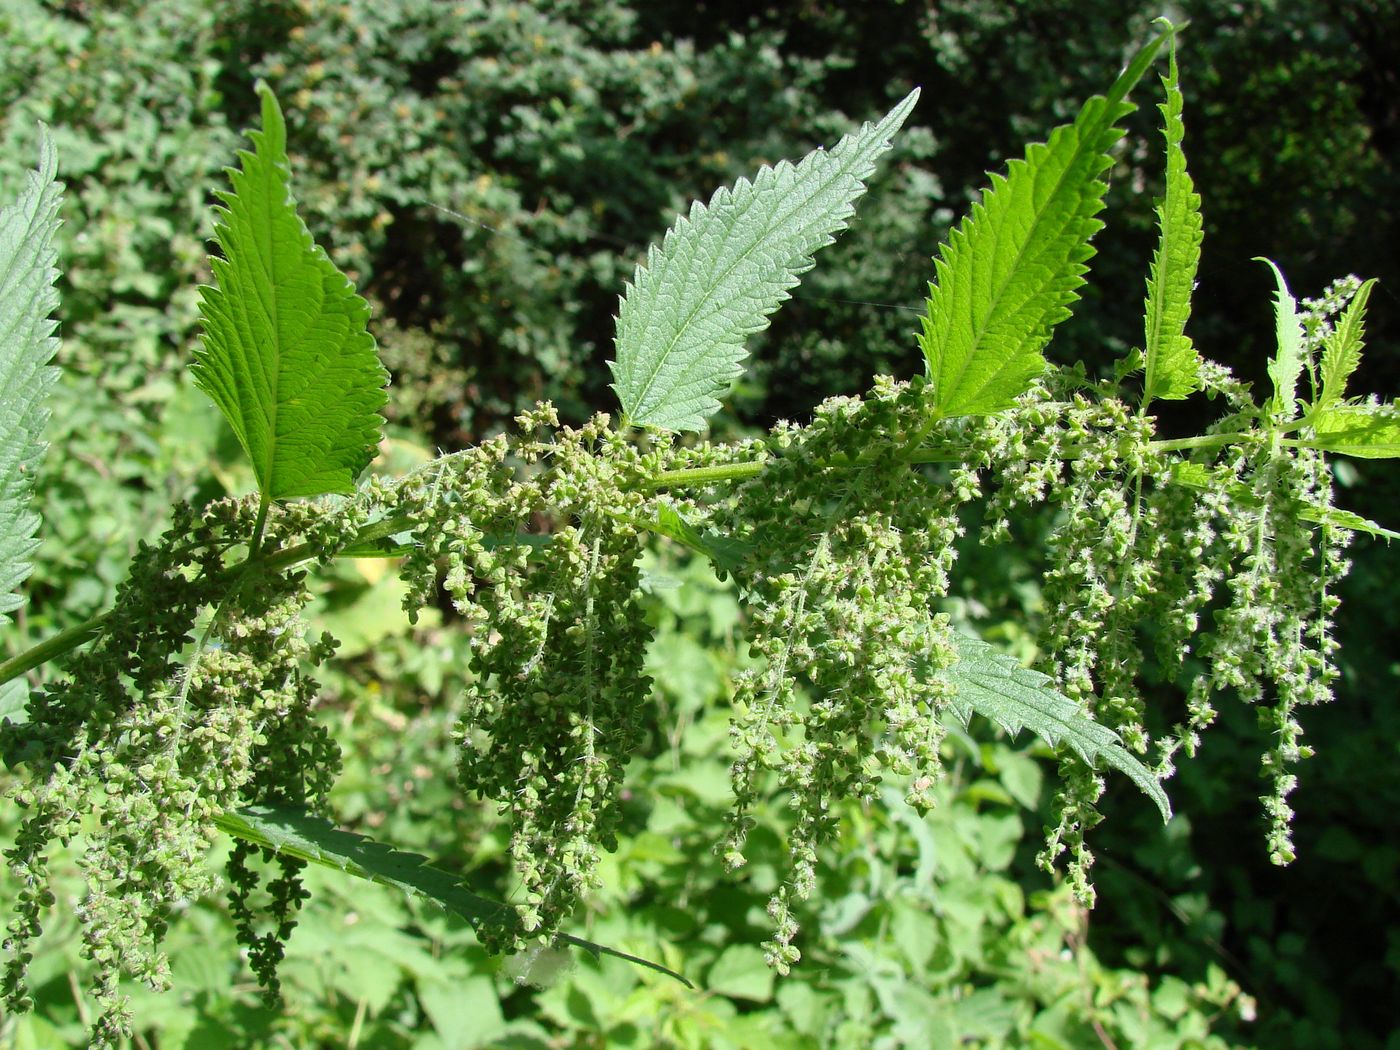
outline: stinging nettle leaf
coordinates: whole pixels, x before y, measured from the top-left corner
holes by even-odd
[[[1360,532],[1390,541],[1400,538],[1400,533],[1386,528],[1375,522],[1360,515],[1334,507],[1319,508],[1306,505],[1300,512],[1300,516],[1306,520],[1353,532]]]
[[[768,321],[813,263],[813,255],[845,228],[881,153],[912,110],[919,94],[915,89],[877,124],[865,124],[829,151],[815,150],[796,165],[783,161],[714,194],[708,205],[696,201],[667,233],[661,246],[652,245],[621,299],[617,322],[616,360],[609,363],[620,402],[630,423],[674,431],[699,430],[741,370],[746,337],[767,327]]]
[[[509,934],[520,932],[520,921],[516,909],[469,892],[458,877],[430,865],[423,856],[395,848],[334,826],[331,822],[300,809],[284,806],[252,806],[218,815],[214,821],[226,834],[277,853],[396,889],[404,893],[430,901],[467,921],[475,930],[492,929]],[[595,955],[610,955],[670,976],[688,987],[692,985],[684,976],[658,963],[567,934],[555,934],[556,942],[584,949]]]
[[[1306,442],[1310,447],[1355,458],[1400,458],[1400,401],[1387,404],[1361,404],[1345,405],[1324,410],[1313,419],[1315,438]]]
[[[1333,330],[1325,337],[1320,369],[1322,387],[1317,407],[1322,408],[1339,402],[1344,398],[1347,381],[1359,365],[1364,344],[1364,322],[1366,305],[1377,280],[1373,278],[1363,283],[1352,298]]]
[[[959,657],[957,664],[941,672],[957,691],[950,703],[952,711],[965,725],[974,711],[993,721],[1011,734],[1027,728],[1054,746],[1064,742],[1090,764],[1100,760],[1128,776],[1157,806],[1165,822],[1171,818],[1170,802],[1158,779],[1135,757],[1124,748],[1116,732],[1091,720],[1075,703],[1055,690],[1047,676],[1029,669],[983,640],[960,634],[955,638]]]
[[[216,239],[223,257],[211,259],[216,286],[200,288],[203,345],[192,368],[197,385],[215,401],[249,456],[264,500],[353,492],[355,479],[372,459],[380,439],[387,374],[377,358],[374,339],[367,331],[369,306],[311,237],[291,194],[284,119],[271,90],[261,86],[262,130],[249,133],[255,149],[240,152],[241,169],[228,169],[233,191],[220,193]]]
[[[56,153],[46,128],[40,125],[38,168],[27,173],[25,185],[17,199],[0,211],[0,624],[23,603],[17,590],[32,571],[31,557],[38,545],[39,516],[30,505],[33,477],[45,449],[41,433],[49,415],[44,400],[58,373],[50,364],[58,345],[53,314],[58,304],[56,237],[63,186],[56,181]]]
[[[1171,476],[1172,483],[1207,492],[1222,486],[1228,489],[1231,498],[1238,506],[1256,509],[1262,506],[1262,502],[1254,491],[1227,471],[1219,468],[1210,468],[1200,463],[1182,461],[1174,464]],[[1389,540],[1400,539],[1400,534],[1355,513],[1330,506],[1320,506],[1304,503],[1296,507],[1296,513],[1303,520],[1355,532],[1360,532]]]
[[[1292,419],[1296,411],[1296,384],[1304,366],[1304,333],[1296,302],[1289,290],[1284,277],[1277,265],[1266,258],[1256,257],[1254,261],[1262,262],[1269,266],[1276,278],[1275,311],[1277,348],[1275,356],[1268,365],[1268,373],[1275,389],[1270,411],[1284,420]]]
[[[1186,331],[1203,239],[1201,199],[1187,170],[1184,149],[1183,95],[1179,87],[1174,35],[1169,47],[1169,73],[1162,78],[1167,100],[1158,107],[1162,113],[1167,160],[1165,196],[1157,207],[1160,237],[1151,267],[1145,311],[1145,368],[1143,408],[1154,399],[1178,400],[1187,397],[1198,388],[1201,359]]]
[[[1103,225],[1097,218],[1108,186],[1100,176],[1112,163],[1108,151],[1123,134],[1115,123],[1134,108],[1125,97],[1143,75],[1165,37],[1159,36],[1139,50],[1107,96],[1088,99],[1074,123],[1054,130],[1047,143],[1030,145],[1024,158],[1011,161],[1005,176],[993,174],[991,187],[939,250],[919,341],[925,356],[934,408],[941,417],[990,414],[1010,407],[1046,367],[1042,353],[1056,325],[1068,318],[1094,251],[1089,240]]]
[[[649,530],[669,538],[706,557],[716,568],[725,573],[733,573],[742,565],[749,552],[749,545],[740,539],[708,531],[703,532],[682,516],[676,508],[663,502],[656,509],[655,516],[638,523]]]

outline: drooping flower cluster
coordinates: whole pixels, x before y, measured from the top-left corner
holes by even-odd
[[[730,867],[741,865],[752,805],[773,775],[796,811],[788,844],[792,869],[768,907],[777,929],[767,948],[770,963],[784,970],[799,958],[792,904],[813,892],[818,849],[837,830],[836,802],[846,798],[875,799],[882,779],[892,773],[911,784],[907,799],[919,809],[931,805],[929,790],[940,773],[939,749],[944,731],[938,716],[950,689],[937,673],[955,661],[948,619],[937,610],[947,590],[959,527],[958,488],[933,484],[902,457],[925,423],[920,386],[881,380],[866,400],[843,398],[825,402],[807,427],[779,426],[770,439],[772,455],[761,475],[712,508],[710,522],[718,532],[742,541],[749,554],[734,573],[748,604],[751,645],[761,664],[737,676],[731,733],[737,753],[731,772],[735,801],[723,850]]]
[[[1271,856],[1280,864],[1292,859],[1287,798],[1295,783],[1291,768],[1308,754],[1293,710],[1331,698],[1333,586],[1347,570],[1342,554],[1347,534],[1329,524],[1330,484],[1319,453],[1285,446],[1266,428],[1249,426],[1259,415],[1244,388],[1216,366],[1206,369],[1207,387],[1235,409],[1186,461],[1154,442],[1151,421],[1110,395],[1028,398],[1024,407],[978,425],[971,464],[980,466],[990,487],[987,540],[1006,538],[1009,520],[1042,504],[1058,509],[1045,552],[1039,639],[1042,670],[1139,755],[1152,753],[1154,722],[1157,772],[1168,777],[1178,749],[1194,755],[1202,730],[1215,719],[1214,699],[1226,690],[1261,708],[1260,718],[1274,737],[1263,763]],[[1094,807],[1104,788],[1102,778],[1071,754],[1063,762],[1058,824],[1049,834],[1042,864],[1069,850],[1068,874],[1081,898],[1092,900],[1085,832],[1100,819]],[[1146,707],[1139,678],[1150,656],[1160,674],[1187,689],[1187,718],[1173,727]]]
[[[1041,591],[1040,667],[1062,692],[1168,776],[1176,751],[1194,752],[1222,689],[1260,706],[1275,741],[1265,757],[1272,854],[1286,863],[1292,764],[1306,755],[1294,709],[1330,697],[1334,583],[1347,569],[1321,455],[1284,443],[1229,374],[1207,365],[1207,386],[1234,410],[1185,460],[1154,437],[1152,422],[1107,391],[1047,382],[1008,411],[984,418],[937,419],[922,381],[879,380],[865,399],[830,399],[806,426],[780,425],[763,441],[726,446],[635,443],[601,416],[578,429],[563,427],[547,404],[517,419],[518,432],[439,459],[396,483],[372,482],[354,499],[277,508],[259,542],[270,559],[233,563],[257,528],[251,504],[216,503],[198,519],[186,509],[160,544],[142,550],[95,647],[70,662],[70,677],[34,697],[31,724],[4,729],[4,755],[26,772],[16,799],[28,812],[9,862],[23,888],[8,941],[7,995],[19,1004],[30,943],[51,900],[45,867],[49,842],[81,837],[89,891],[82,910],[88,954],[98,963],[99,1043],[112,1043],[127,1025],[116,981],[122,968],[158,987],[169,980],[159,944],[173,909],[209,887],[203,861],[218,813],[249,801],[322,806],[338,765],[334,746],[311,716],[317,685],[306,673],[334,650],[332,641],[309,642],[299,619],[308,594],[296,560],[333,557],[371,523],[412,536],[402,570],[410,612],[448,600],[470,632],[472,681],[459,731],[461,786],[495,802],[511,822],[511,855],[520,884],[518,927],[479,930],[498,949],[553,930],[596,881],[600,851],[615,847],[625,764],[643,736],[649,693],[639,560],[647,530],[674,536],[714,557],[740,586],[755,665],[736,676],[732,730],[734,806],[721,849],[729,866],[741,866],[755,803],[776,786],[791,799],[790,871],[769,905],[776,930],[767,957],[781,971],[798,959],[796,904],[815,889],[818,849],[834,835],[840,799],[875,799],[884,778],[901,777],[914,807],[930,805],[958,655],[944,607],[966,504],[984,502],[983,542],[1004,542],[1027,512],[1053,509]],[[296,863],[281,859],[258,910],[255,848],[238,846],[230,861],[233,913],[255,971],[269,988],[302,895]],[[1085,831],[1096,822],[1101,776],[1070,754],[1043,860],[1069,850],[1069,878],[1090,897]],[[1189,687],[1185,720],[1172,727],[1144,703],[1140,680],[1148,661]],[[685,492],[666,492],[666,477],[684,477]]]
[[[328,645],[307,642],[298,617],[306,599],[303,573],[238,576],[224,562],[236,539],[252,533],[253,507],[228,501],[213,505],[199,521],[184,507],[160,544],[141,547],[95,646],[70,660],[67,677],[31,697],[29,722],[3,727],[4,755],[19,774],[13,800],[26,812],[15,846],[6,852],[12,873],[22,888],[6,941],[5,996],[14,1007],[27,1005],[23,976],[45,912],[54,902],[48,886],[48,854],[54,842],[81,841],[86,893],[79,907],[86,956],[95,963],[94,996],[102,1012],[93,1025],[93,1045],[113,1046],[130,1024],[118,981],[125,972],[158,989],[169,985],[169,967],[160,945],[173,912],[213,886],[205,856],[213,840],[217,815],[245,801],[293,801],[313,807],[321,805],[338,769],[338,751],[309,713],[318,687],[305,671],[328,654]],[[200,613],[212,609],[212,622],[197,631]],[[276,540],[282,529],[274,523],[268,537]]]
[[[433,599],[440,570],[449,599],[471,629],[473,679],[460,729],[462,787],[497,802],[512,822],[511,855],[522,886],[521,927],[526,933],[551,930],[595,880],[600,850],[615,848],[623,768],[640,735],[651,685],[642,667],[650,631],[640,607],[641,520],[647,500],[638,453],[599,417],[580,429],[560,428],[552,407],[544,406],[518,419],[519,439],[498,438],[440,464],[403,493],[401,506],[417,522],[416,549],[404,571],[412,583],[411,608]]]

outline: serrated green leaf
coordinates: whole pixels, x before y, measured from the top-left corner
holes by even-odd
[[[53,314],[58,304],[55,234],[58,228],[63,185],[55,181],[58,160],[46,128],[40,126],[38,167],[27,174],[25,185],[17,200],[0,210],[0,625],[24,602],[16,590],[31,573],[39,518],[30,505],[33,475],[45,450],[41,432],[49,415],[44,400],[58,373],[50,364],[58,345]]]
[[[1047,676],[1029,669],[980,639],[958,634],[956,638],[959,660],[954,666],[942,672],[957,691],[950,708],[965,726],[974,710],[1012,734],[1027,728],[1052,745],[1066,744],[1091,765],[1099,760],[1125,774],[1157,805],[1165,821],[1171,819],[1170,803],[1160,783],[1140,761],[1123,747],[1116,732],[1091,720],[1075,703],[1055,690]]]
[[[1400,539],[1400,533],[1386,528],[1373,521],[1355,513],[1334,507],[1305,507],[1299,514],[1303,519],[1345,530],[1364,533],[1388,540]]]
[[[1322,408],[1341,402],[1344,398],[1347,381],[1360,363],[1361,353],[1364,347],[1364,321],[1366,305],[1376,281],[1371,279],[1362,284],[1355,294],[1330,334],[1325,338],[1320,368],[1322,387],[1317,407]]]
[[[1223,485],[1227,487],[1231,498],[1238,506],[1256,508],[1263,505],[1256,493],[1227,471],[1214,471],[1199,463],[1183,461],[1174,465],[1171,479],[1173,483],[1199,490],[1209,490]],[[1386,539],[1400,539],[1400,534],[1362,516],[1336,507],[1322,507],[1304,504],[1297,511],[1299,517],[1303,520],[1356,532],[1360,532]]]
[[[356,477],[372,459],[380,438],[387,374],[377,359],[374,340],[367,330],[369,306],[313,240],[291,195],[284,120],[273,94],[261,86],[262,130],[249,133],[255,149],[240,152],[241,169],[228,169],[233,191],[218,194],[224,206],[217,209],[216,239],[223,257],[211,259],[216,286],[201,288],[202,350],[197,351],[193,372],[197,385],[216,402],[251,460],[260,491],[266,500],[353,492]]]
[[[829,151],[815,150],[796,165],[784,161],[716,192],[707,206],[699,201],[668,231],[660,248],[653,244],[622,297],[618,316],[613,387],[631,424],[675,431],[697,430],[719,406],[719,398],[742,371],[746,337],[761,330],[813,263],[813,256],[846,227],[877,161],[919,97],[916,89],[877,124],[865,124]]]
[[[1030,145],[1023,159],[1011,160],[1006,176],[992,175],[992,186],[939,250],[919,340],[925,356],[934,408],[940,416],[981,415],[1009,408],[1046,367],[1042,353],[1055,325],[1068,318],[1093,252],[1089,239],[1103,226],[1097,218],[1108,186],[1100,176],[1112,164],[1108,152],[1123,133],[1114,124],[1134,107],[1124,99],[1145,71],[1164,38],[1159,36],[1141,49],[1106,97],[1095,97],[1086,102],[1075,122],[1056,129],[1045,144]]]
[[[750,549],[750,545],[738,539],[699,530],[672,506],[663,503],[657,506],[655,516],[641,522],[648,530],[667,537],[706,557],[717,569],[731,574],[742,564]]]
[[[510,933],[520,930],[520,919],[515,909],[467,891],[458,877],[432,866],[420,855],[398,849],[338,828],[325,819],[296,808],[281,806],[253,806],[216,816],[215,823],[229,835],[274,852],[386,886],[432,902],[467,921],[475,929],[492,928]],[[655,970],[690,986],[687,979],[666,966],[567,934],[556,934],[553,940],[600,955],[609,955]]]
[[[1276,264],[1266,258],[1256,257],[1255,261],[1263,262],[1272,270],[1276,280],[1275,309],[1277,352],[1269,364],[1268,372],[1275,388],[1270,410],[1282,420],[1294,418],[1296,407],[1296,384],[1304,365],[1304,333],[1296,302],[1289,290],[1283,274]]]
[[[1179,85],[1174,35],[1169,46],[1169,72],[1162,80],[1167,98],[1159,107],[1162,114],[1167,159],[1165,195],[1157,208],[1160,236],[1150,271],[1145,312],[1145,371],[1143,395],[1144,407],[1154,399],[1176,400],[1187,397],[1198,388],[1201,358],[1185,332],[1203,240],[1201,201],[1187,170],[1184,149],[1183,97]]]
[[[1360,404],[1339,406],[1319,412],[1313,419],[1314,438],[1305,442],[1311,447],[1356,458],[1400,458],[1400,403],[1384,404]]]

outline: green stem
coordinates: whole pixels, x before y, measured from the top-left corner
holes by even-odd
[[[694,485],[701,485],[733,480],[743,480],[756,476],[761,473],[765,466],[762,462],[746,462],[664,471],[658,474],[647,483],[651,489],[671,488]]]
[[[104,628],[110,613],[102,613],[39,643],[30,649],[0,664],[0,684],[7,682],[68,652],[97,637]]]
[[[110,613],[103,613],[46,640],[0,665],[0,684],[15,678],[96,638],[104,628]],[[303,543],[268,553],[261,551],[264,530],[268,514],[268,505],[266,501],[260,506],[248,557],[227,571],[231,580],[250,572],[279,571],[316,557],[320,551],[313,544]],[[740,462],[664,471],[642,484],[652,490],[709,485],[753,478],[765,469],[765,462]],[[1240,433],[1225,433],[1178,439],[1153,441],[1149,445],[1154,452],[1169,452],[1222,447],[1248,436]],[[360,529],[348,547],[359,546],[383,540],[413,527],[413,521],[405,516],[393,516],[370,524]],[[959,462],[966,456],[966,450],[951,446],[940,448],[915,448],[904,456],[905,462],[912,464]],[[539,542],[545,538],[531,536],[518,538],[525,542]],[[1285,445],[1300,445],[1304,443],[1282,439]],[[833,466],[860,466],[858,461]]]
[[[253,561],[260,552],[264,537],[264,533],[270,508],[270,501],[266,494],[261,494],[258,512],[252,537],[249,546],[249,553],[244,563]]]
[[[1152,441],[1148,445],[1153,452],[1160,452],[1186,451],[1200,449],[1219,448],[1236,442],[1248,434],[1233,432],[1231,433],[1212,434],[1188,438]]]

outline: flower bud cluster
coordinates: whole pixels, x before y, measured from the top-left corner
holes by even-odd
[[[70,660],[66,678],[33,695],[29,723],[4,727],[4,752],[18,773],[13,800],[26,812],[18,840],[7,856],[13,876],[25,888],[8,931],[4,993],[12,1007],[25,1006],[24,972],[53,894],[48,888],[47,857],[53,841],[81,840],[86,892],[78,908],[86,955],[95,965],[93,994],[100,1010],[92,1031],[92,1046],[114,1046],[129,1027],[129,1013],[119,986],[124,973],[159,989],[169,985],[169,967],[160,946],[173,913],[213,887],[205,856],[215,836],[214,817],[239,804],[293,800],[313,806],[321,803],[338,768],[338,751],[309,714],[318,687],[302,670],[325,654],[325,646],[307,644],[298,618],[306,597],[301,573],[252,577],[231,573],[223,560],[238,538],[251,534],[255,508],[243,503],[214,504],[198,521],[185,507],[157,546],[141,546],[101,636],[91,648]],[[213,619],[200,630],[198,620],[207,609]]]
[[[447,462],[404,495],[418,524],[410,570],[416,606],[427,600],[438,571],[453,605],[471,627],[472,679],[461,724],[459,775],[463,787],[495,801],[512,822],[510,851],[520,883],[522,932],[548,932],[595,883],[600,850],[615,848],[623,768],[641,733],[651,688],[643,667],[650,630],[640,606],[640,520],[646,504],[639,453],[598,417],[578,430],[562,427],[547,404],[517,420],[521,438],[493,440]],[[488,940],[501,934],[482,929]]]
[[[881,380],[866,400],[832,399],[820,406],[807,427],[780,426],[770,439],[774,453],[763,473],[713,509],[711,523],[723,534],[742,540],[750,553],[735,575],[747,601],[752,652],[762,661],[736,678],[731,734],[737,755],[730,771],[735,801],[722,851],[731,868],[741,865],[753,805],[772,780],[790,795],[796,818],[789,839],[790,873],[768,908],[777,931],[766,947],[769,963],[784,972],[799,956],[791,904],[810,895],[815,885],[818,848],[837,830],[836,802],[844,798],[876,799],[882,779],[890,773],[910,782],[908,801],[921,809],[933,804],[929,790],[940,773],[941,710],[950,689],[937,673],[955,660],[948,619],[936,611],[947,586],[959,529],[957,487],[933,484],[900,457],[926,425],[920,385]]]

